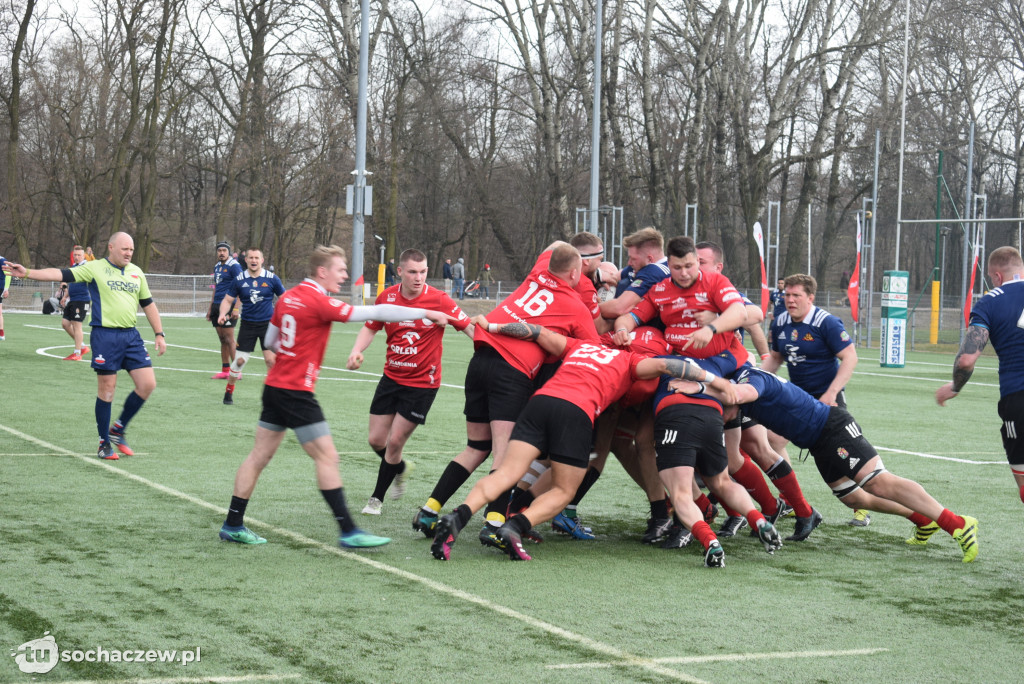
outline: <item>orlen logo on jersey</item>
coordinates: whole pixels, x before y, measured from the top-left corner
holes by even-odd
[[[418,348],[414,346],[421,337],[421,335],[414,331],[407,331],[400,338],[406,342],[407,346],[403,346],[398,344],[391,345],[391,351],[397,354],[414,355],[418,353]]]

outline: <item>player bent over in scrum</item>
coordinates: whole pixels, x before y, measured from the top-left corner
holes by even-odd
[[[667,377],[663,377],[654,400],[655,422],[655,441],[659,474],[675,506],[675,517],[704,545],[704,564],[709,567],[724,567],[724,550],[692,496],[695,470],[699,471],[705,484],[727,508],[742,513],[770,555],[783,545],[771,520],[755,508],[753,501],[744,487],[729,476],[728,457],[724,440],[723,405],[716,399],[704,393],[704,383],[698,383],[697,392],[688,395],[675,391]],[[710,363],[705,360],[692,362],[696,365]]]
[[[530,399],[515,425],[503,461],[494,472],[478,481],[462,505],[439,519],[431,549],[432,556],[440,560],[448,560],[457,537],[474,513],[504,493],[522,477],[540,453],[547,453],[551,460],[552,485],[523,511],[507,520],[496,532],[513,560],[531,560],[522,545],[522,536],[534,525],[551,519],[564,508],[578,488],[586,471],[594,419],[602,410],[622,396],[635,380],[669,374],[673,377],[712,382],[725,396],[732,391],[729,383],[682,359],[670,358],[649,358],[627,351],[563,336],[536,325],[519,323],[491,324],[483,317],[475,317],[474,324],[495,334],[536,341],[547,352],[562,359],[562,364],[549,381]]]
[[[960,545],[965,563],[973,561],[978,555],[978,522],[974,517],[956,515],[929,495],[919,483],[895,475],[886,470],[873,446],[868,442],[851,414],[842,407],[823,404],[795,385],[759,369],[747,367],[735,376],[735,394],[744,414],[749,415],[766,427],[793,442],[796,446],[809,450],[823,479],[842,502],[853,509],[866,509],[906,517],[917,526],[916,539],[923,543],[940,528],[950,534]],[[814,525],[820,524],[820,514],[810,521]],[[684,383],[687,392],[693,385]],[[715,389],[708,391],[720,398]]]

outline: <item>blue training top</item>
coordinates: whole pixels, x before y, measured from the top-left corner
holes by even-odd
[[[785,437],[800,448],[809,448],[817,442],[830,414],[831,408],[817,400],[800,388],[772,374],[747,365],[739,371],[733,381],[738,384],[748,384],[756,389],[759,395],[758,400],[740,406],[742,412],[771,430]]]
[[[76,282],[68,282],[68,302],[89,302],[91,299],[87,282]],[[76,268],[83,264],[77,264],[71,268]]]
[[[794,322],[787,310],[782,313],[772,322],[769,340],[772,350],[782,354],[787,365],[791,382],[815,397],[825,393],[835,378],[839,362],[835,355],[853,343],[841,320],[823,309],[813,306],[800,323]]]
[[[9,288],[12,278],[9,274],[5,273],[0,270],[0,290],[0,294]],[[0,256],[0,269],[1,269],[7,261],[3,256]]]
[[[670,272],[667,263],[667,256],[657,262],[649,264],[636,271],[628,266],[620,271],[620,280],[616,288],[615,296],[617,297],[627,291],[634,292],[642,299],[651,287],[670,276]]]
[[[1013,280],[989,291],[977,303],[972,311],[969,325],[985,328],[989,331],[990,340],[999,358],[998,371],[1001,397],[1024,390],[1024,328],[1020,327],[1024,309],[1024,280]]]
[[[252,277],[248,270],[242,272],[230,284],[228,295],[235,297],[242,303],[241,320],[252,322],[261,322],[268,321],[272,318],[274,297],[282,295],[285,289],[279,277],[268,269],[261,269],[260,275]]]
[[[215,290],[212,304],[216,306],[220,304],[224,297],[228,293],[232,283],[244,270],[237,260],[229,256],[225,263],[218,262],[215,266],[213,274],[215,286]]]

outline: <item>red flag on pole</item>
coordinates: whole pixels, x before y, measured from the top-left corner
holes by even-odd
[[[758,248],[760,260],[761,290],[761,308],[763,317],[767,314],[770,296],[768,286],[764,256],[764,240],[762,228],[760,222],[755,222],[753,226],[753,236]]]
[[[857,229],[856,236],[856,260],[855,267],[850,279],[847,292],[850,305],[852,318],[855,323],[859,323],[859,281],[861,265],[862,231],[861,216],[858,212],[856,216]]]
[[[969,285],[963,310],[965,327],[969,326],[970,315],[972,310],[973,294],[979,257],[980,241],[977,228],[974,237],[974,245],[972,267],[971,266]]]

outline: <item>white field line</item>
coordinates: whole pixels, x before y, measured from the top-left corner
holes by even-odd
[[[944,384],[950,382],[950,378],[933,378],[892,374],[878,373],[855,371],[854,376],[859,375],[875,377],[880,377],[896,379],[914,380]],[[998,388],[998,383],[986,383],[971,381],[969,386],[984,387],[993,387]]]
[[[924,458],[976,465],[1008,465],[1005,459],[1001,461],[981,461],[926,453],[876,446],[876,450],[908,455],[916,456]]]
[[[188,677],[140,679],[136,678],[128,679],[78,680],[53,681],[52,684],[204,684],[208,683],[227,684],[250,682],[269,682],[298,679],[303,675],[297,673],[279,674],[227,676]]]
[[[719,662],[741,662],[757,660],[805,658],[828,658],[841,656],[872,655],[889,651],[885,648],[867,648],[846,650],[748,653],[724,654],[719,655],[675,657],[652,659],[651,662],[666,664],[699,664]],[[547,665],[546,669],[593,669],[617,667],[628,664],[621,662],[583,662],[551,665]]]
[[[667,679],[698,684],[705,684],[702,680],[660,665],[612,646],[467,592],[352,552],[344,551],[334,545],[329,545],[288,529],[247,517],[247,525],[267,530],[279,536],[289,538],[304,545],[326,551],[346,560],[359,563],[422,585],[432,590],[467,602],[517,621],[605,657],[649,671]],[[222,516],[227,514],[227,509],[124,470],[90,455],[79,454],[50,443],[7,426],[0,424],[0,429],[16,437],[59,454],[73,457],[91,466],[100,468]]]

